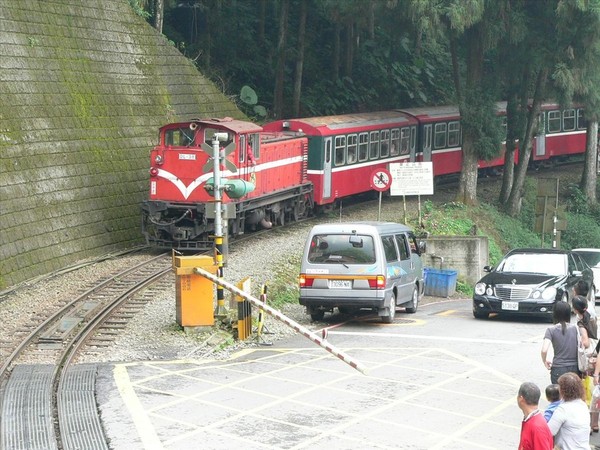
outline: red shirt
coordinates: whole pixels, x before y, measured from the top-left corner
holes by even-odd
[[[553,437],[544,417],[538,409],[524,419],[522,423],[520,441],[518,449],[521,450],[553,450]]]

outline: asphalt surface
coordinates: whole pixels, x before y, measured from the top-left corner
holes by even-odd
[[[382,328],[377,320],[363,320],[348,327],[331,326],[327,339],[369,368],[366,375],[362,374],[328,352],[300,337],[270,346],[244,350],[227,360],[163,361],[140,362],[100,366],[96,394],[104,427],[113,449],[220,449],[238,447],[249,449],[354,449],[358,448],[407,449],[508,449],[517,447],[522,415],[516,404],[516,393],[521,381],[533,380],[543,389],[550,378],[538,359],[541,337],[548,324],[504,321],[476,321],[470,315],[470,301],[457,301],[424,306],[414,315],[397,314],[394,324]],[[589,442],[600,447],[600,435],[595,433]],[[449,337],[446,327],[454,327]],[[506,330],[514,330],[513,337]]]

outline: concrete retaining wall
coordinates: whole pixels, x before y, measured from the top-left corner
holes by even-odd
[[[424,262],[426,267],[432,267],[438,269],[453,269],[458,271],[457,279],[474,284],[483,276],[483,267],[489,264],[488,259],[489,252],[488,243],[488,238],[481,236],[431,236],[426,239],[427,245],[427,251],[424,257]]]
[[[243,117],[235,105],[198,72],[192,63],[132,10],[127,0],[105,0],[93,2],[70,0],[0,0],[0,289],[65,266],[77,260],[140,243],[140,204],[147,194],[149,153],[157,138],[158,127],[168,122],[193,116],[210,117]]]

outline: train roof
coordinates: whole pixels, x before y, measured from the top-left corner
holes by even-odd
[[[460,119],[460,112],[457,105],[443,105],[441,106],[433,106],[409,108],[398,110],[417,118],[420,122],[437,121],[440,119]],[[506,113],[507,101],[496,102],[496,108],[497,112],[503,115]]]
[[[266,131],[279,131],[283,130],[296,131],[302,130],[306,134],[326,135],[339,133],[342,130],[350,130],[354,128],[367,128],[371,126],[374,128],[381,125],[402,126],[416,125],[416,120],[403,112],[399,111],[382,111],[378,112],[374,112],[350,114],[326,116],[280,120],[263,125]]]
[[[230,117],[226,117],[224,118],[194,118],[185,122],[173,123],[161,127],[161,130],[167,128],[188,127],[190,123],[197,123],[195,124],[211,127],[218,127],[232,132],[237,134],[254,133],[262,131],[262,127],[252,122],[234,119]]]

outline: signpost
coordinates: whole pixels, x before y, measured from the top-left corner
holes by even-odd
[[[378,221],[380,220],[381,214],[382,193],[388,189],[389,189],[392,183],[392,177],[389,171],[385,169],[377,169],[372,172],[370,180],[370,184],[373,189],[379,191],[379,198]]]
[[[407,163],[394,163],[390,164],[390,171],[392,178],[391,188],[390,191],[391,195],[402,195],[404,204],[404,218],[405,224],[407,219],[406,204],[406,195],[418,195],[419,226],[421,222],[421,212],[420,195],[433,195],[434,191],[432,162],[409,162]]]

